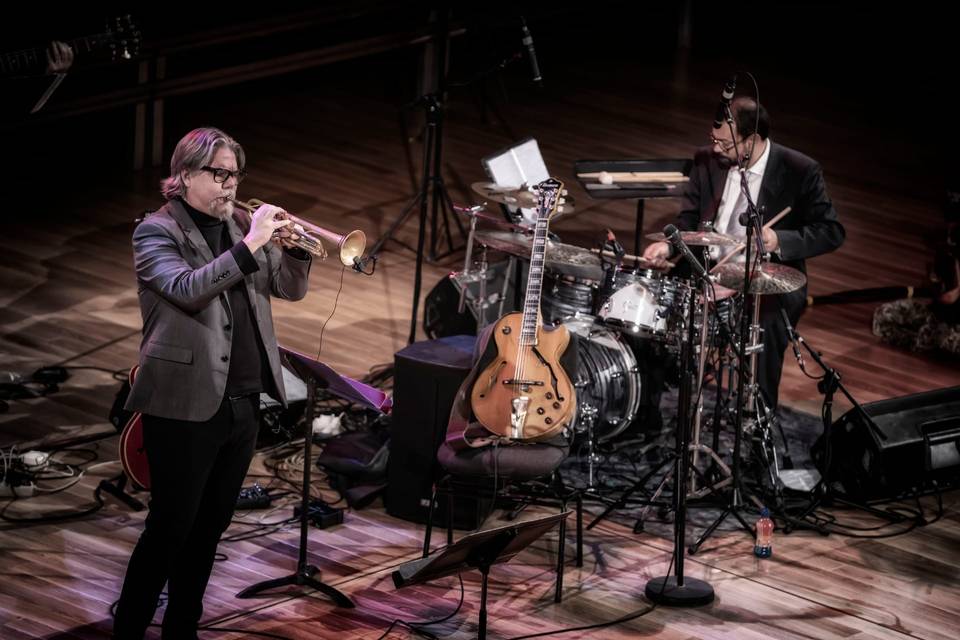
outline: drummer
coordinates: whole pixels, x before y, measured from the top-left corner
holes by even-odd
[[[715,231],[743,238],[746,232],[739,215],[747,209],[747,201],[741,189],[738,159],[744,164],[749,192],[765,223],[788,206],[792,211],[762,233],[763,245],[771,260],[805,272],[805,260],[838,249],[844,241],[845,232],[827,192],[821,168],[815,160],[794,150],[775,143],[770,138],[770,121],[766,109],[750,98],[740,96],[730,104],[731,119],[709,132],[709,145],[697,151],[675,224],[682,231],[698,231],[702,222],[712,222]],[[806,303],[806,285],[787,294],[762,296],[760,323],[763,330],[763,350],[758,362],[758,382],[770,408],[776,410],[784,352],[788,344],[788,335],[779,309],[784,309],[795,327]],[[665,271],[672,267],[673,247],[665,242],[654,242],[643,253],[659,269]],[[725,249],[710,248],[714,258],[720,257]]]

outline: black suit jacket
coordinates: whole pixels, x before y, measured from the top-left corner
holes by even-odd
[[[757,203],[764,223],[788,206],[792,207],[791,212],[772,227],[779,237],[780,256],[773,259],[805,272],[805,260],[837,249],[844,241],[845,231],[828,195],[820,166],[812,158],[776,143],[770,143],[770,151]],[[676,225],[683,231],[697,230],[701,221],[715,222],[729,169],[721,164],[708,146],[697,150],[687,186],[681,199],[681,208]]]

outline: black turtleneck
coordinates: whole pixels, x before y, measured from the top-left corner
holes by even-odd
[[[276,397],[272,376],[247,290],[245,278],[232,286],[227,293],[232,320],[222,328],[226,333],[232,333],[230,361],[225,393],[228,397],[264,392]],[[230,250],[245,276],[259,270],[259,266],[246,244],[242,241],[232,244],[226,223],[219,219],[206,214],[190,206],[185,200],[181,199],[181,203],[197,226],[215,257]]]

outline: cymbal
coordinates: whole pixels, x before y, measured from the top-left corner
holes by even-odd
[[[476,182],[471,184],[471,189],[487,200],[511,206],[528,209],[537,208],[538,198],[536,194],[524,188],[505,186],[489,182]],[[557,214],[562,215],[574,213],[574,204],[570,196],[564,196],[564,201],[557,206]]]
[[[486,199],[503,204],[525,208],[536,208],[538,200],[536,195],[528,190],[515,187],[505,186],[489,182],[476,182],[471,185],[472,190]]]
[[[806,275],[797,269],[777,263],[762,263],[753,273],[750,289],[750,293],[763,294],[779,294],[788,293],[802,288],[807,280]],[[742,290],[744,277],[744,262],[720,264],[712,274],[714,281],[725,287]]]
[[[695,231],[688,231],[684,232],[680,232],[680,236],[685,244],[695,246],[709,246],[732,247],[741,244],[741,240],[733,236],[717,232]],[[646,235],[646,238],[657,241],[668,241],[663,233],[654,233]]]
[[[589,250],[580,247],[547,240],[544,262],[546,268],[568,275],[579,278],[598,281],[602,279],[603,273],[599,257]],[[531,255],[532,237],[528,235],[498,231],[479,231],[474,235],[477,242],[490,248],[528,259]]]

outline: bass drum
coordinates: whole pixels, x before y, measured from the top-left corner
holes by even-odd
[[[570,376],[576,390],[577,404],[576,416],[572,426],[576,436],[587,435],[592,427],[596,441],[601,442],[614,438],[627,428],[636,416],[641,399],[637,360],[629,345],[621,338],[620,334],[599,323],[589,316],[570,320],[564,323],[570,332],[577,334],[578,363],[576,374]]]

